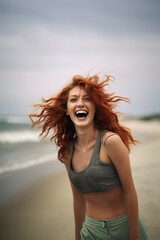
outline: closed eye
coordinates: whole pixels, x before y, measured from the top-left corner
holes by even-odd
[[[76,96],[72,97],[68,100],[71,102],[75,102],[80,98],[78,97],[74,97]],[[83,101],[91,101],[91,99],[88,95],[84,95],[86,96],[83,96]]]
[[[77,100],[77,98],[72,98],[71,97],[70,102],[76,102]]]
[[[87,101],[91,101],[90,97],[85,97],[84,100]]]

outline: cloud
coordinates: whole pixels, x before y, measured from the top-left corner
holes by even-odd
[[[159,59],[160,48],[159,43],[160,39],[160,35],[155,36],[146,34],[133,38],[130,36],[119,36],[118,38],[110,37],[106,37],[102,35],[99,35],[94,32],[74,30],[74,32],[68,31],[60,32],[62,31],[53,31],[43,26],[40,26],[30,33],[24,34],[13,34],[1,35],[0,38],[1,68],[16,69],[22,70],[23,69],[49,69],[54,67],[59,67],[65,64],[68,65],[76,59],[78,65],[82,60],[86,65],[89,60],[91,67],[98,63],[104,65],[103,62],[107,62],[112,66],[114,66],[116,62],[123,67],[123,63],[126,63],[126,68],[141,63],[143,68],[143,63],[147,62],[151,63]]]
[[[154,0],[151,2],[147,0],[129,2],[126,0],[121,4],[116,0],[109,2],[105,0],[97,1],[98,0],[78,1],[73,0],[63,1],[59,0],[55,1],[30,0],[26,1],[7,0],[0,3],[0,26],[1,30],[0,35],[0,82],[1,86],[0,93],[0,105],[1,111],[26,112],[28,104],[32,101],[40,99],[42,95],[47,96],[61,87],[75,74],[86,74],[89,70],[96,71],[103,71],[116,76],[116,84],[112,86],[118,94],[127,96],[133,99],[136,107],[141,112],[145,112],[153,110],[157,111],[159,108],[156,102],[159,95],[160,84],[158,80],[160,75],[160,31],[159,27],[160,15],[160,2]],[[137,109],[126,110],[138,113]],[[144,103],[148,101],[147,105]]]
[[[32,25],[42,24],[52,29],[61,29],[62,31],[66,29],[71,30],[75,30],[75,27],[80,30],[86,30],[95,31],[101,34],[109,35],[126,34],[142,34],[140,33],[146,31],[152,32],[159,31],[160,9],[160,1],[153,1],[151,2],[146,0],[140,1],[136,0],[131,2],[124,0],[120,3],[119,0],[108,1],[104,0],[99,1],[95,0],[80,1],[70,0],[63,1],[61,0],[45,0],[47,1],[40,0],[16,1],[7,0],[0,3],[1,28],[5,31],[18,31],[29,32]]]

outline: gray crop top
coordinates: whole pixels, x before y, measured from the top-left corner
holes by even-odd
[[[68,172],[69,177],[71,181],[75,186],[79,192],[83,193],[98,192],[103,192],[112,190],[121,185],[121,183],[117,172],[116,169],[112,163],[108,163],[106,164],[101,161],[99,157],[99,153],[101,144],[102,131],[100,131],[97,138],[91,158],[90,162],[88,166],[85,170],[79,172],[75,172],[72,166],[72,159],[74,148],[72,149],[71,156],[70,164]]]

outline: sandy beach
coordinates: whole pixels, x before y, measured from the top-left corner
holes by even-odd
[[[66,173],[62,164],[58,162],[58,164],[49,162],[49,163],[39,165],[25,170],[21,170],[14,173],[7,174],[1,179],[0,186],[2,186],[3,181],[3,187],[8,187],[8,189],[14,187],[16,188],[15,183],[16,179],[20,179],[23,178],[22,183],[17,183],[16,195],[13,194],[6,204],[2,201],[0,211],[0,240],[26,240],[30,239],[33,240],[73,239],[73,234],[72,197],[68,179]],[[45,174],[41,174],[44,168],[46,170]],[[6,178],[9,179],[10,185],[8,184]],[[48,169],[48,175],[46,174]],[[25,189],[22,189],[23,185]]]
[[[72,196],[68,178],[63,165],[58,160],[53,162],[48,162],[25,169],[6,173],[0,175],[0,239],[4,240],[74,240],[74,226],[72,204]],[[131,157],[131,161],[135,183],[138,195],[140,213],[144,216],[153,240],[160,240],[160,215],[159,217],[160,209],[160,176],[159,172],[160,166],[160,122],[147,122],[131,121],[126,124],[132,129],[136,136],[140,136],[140,140],[142,143],[132,149]]]

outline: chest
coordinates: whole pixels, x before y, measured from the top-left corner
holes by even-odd
[[[93,151],[93,146],[92,148],[81,151],[76,149],[74,150],[72,158],[72,166],[75,172],[80,172],[84,170],[89,166],[91,159]]]
[[[93,148],[95,147],[93,144],[93,146],[84,150],[79,150],[75,148],[73,152],[72,159],[72,167],[75,172],[80,172],[85,170],[90,164],[94,154],[97,154],[97,151],[94,150],[97,150]],[[100,149],[98,149],[98,155],[102,162],[105,163],[109,163],[110,161],[110,160],[107,155],[105,150],[102,145],[101,147],[100,145]]]

